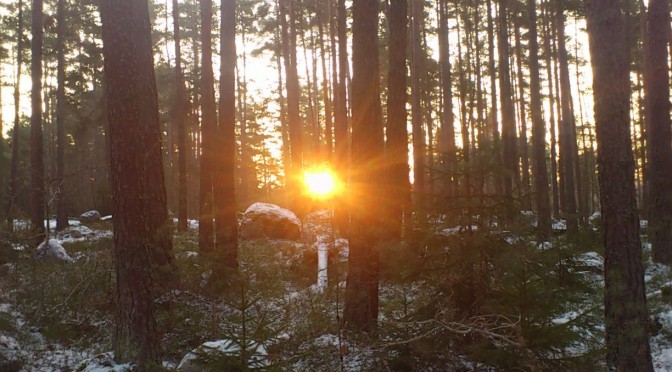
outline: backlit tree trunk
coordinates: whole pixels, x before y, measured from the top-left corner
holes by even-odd
[[[172,0],[173,33],[175,48],[175,102],[173,108],[173,119],[176,123],[177,129],[178,169],[178,223],[177,227],[179,231],[186,231],[188,226],[187,221],[188,214],[187,203],[187,137],[188,103],[185,86],[185,81],[182,66],[180,18],[179,0]]]
[[[31,235],[36,245],[43,241],[46,236],[44,221],[46,216],[45,211],[45,196],[44,173],[42,117],[42,55],[43,33],[43,5],[42,0],[33,0],[32,11],[31,72],[32,83],[31,94],[31,119],[30,123],[31,147],[31,211],[30,215],[32,228]]]
[[[114,248],[117,296],[115,316],[116,321],[113,345],[116,359],[121,362],[132,362],[143,368],[158,367],[159,345],[155,319],[154,288],[163,285],[173,272],[171,223],[168,219],[157,95],[154,73],[150,24],[147,0],[120,0],[115,2],[101,1],[101,16],[103,23],[103,49],[105,60],[105,70],[114,212]]]
[[[668,62],[668,50],[670,18],[670,9],[668,0],[651,0],[648,7],[647,38],[648,43],[646,52],[645,79],[647,79],[645,100],[646,114],[649,124],[648,129],[649,181],[650,185],[649,202],[651,240],[654,258],[658,262],[672,265],[672,179],[669,174],[672,169],[672,136],[670,116],[670,92]]]
[[[56,124],[57,128],[57,153],[56,157],[57,169],[56,176],[57,196],[57,203],[56,230],[60,231],[64,229],[68,226],[67,206],[66,195],[64,191],[65,183],[65,149],[66,143],[65,112],[65,59],[64,55],[65,43],[65,0],[59,0],[57,7],[58,18],[57,25],[57,84],[58,84],[57,93]]]
[[[225,268],[237,270],[238,266],[237,252],[238,246],[235,189],[235,179],[234,175],[236,154],[235,149],[235,83],[236,54],[235,37],[235,0],[221,0],[221,21],[220,90],[218,139],[219,143],[217,156],[218,160],[215,187],[216,244],[218,257],[222,257]]]
[[[593,70],[593,84],[597,141],[598,145],[598,168],[605,248],[605,325],[607,353],[607,365],[611,370],[624,371],[653,371],[648,338],[648,315],[645,292],[641,247],[634,181],[634,160],[631,145],[629,107],[630,92],[629,63],[625,46],[625,31],[623,25],[622,3],[609,0],[587,0],[587,21]]]
[[[211,0],[200,0],[201,34],[201,50],[202,54],[201,63],[201,109],[202,113],[201,132],[201,160],[200,193],[199,230],[199,247],[201,251],[210,252],[215,249],[214,234],[214,202],[213,183],[215,175],[217,144],[217,116],[215,104],[213,68],[212,67],[212,4]]]
[[[405,207],[407,207],[406,201],[410,192],[408,154],[408,137],[406,104],[407,100],[406,67],[407,27],[408,22],[407,13],[407,0],[391,0],[388,23],[390,32],[387,113],[387,132],[386,157],[390,162],[389,193],[389,213],[387,225],[390,240],[400,241]]]
[[[539,49],[537,37],[537,31],[536,0],[528,0],[529,34],[529,59],[530,81],[530,94],[531,100],[530,105],[532,124],[532,147],[534,188],[535,201],[538,214],[537,239],[539,243],[548,240],[551,230],[551,213],[549,199],[549,189],[547,173],[545,145],[546,131],[542,110],[539,59]]]
[[[380,101],[380,84],[378,60],[378,0],[354,0],[353,5],[353,95],[352,162],[353,166],[350,190],[357,198],[351,205],[351,220],[349,236],[350,253],[348,258],[349,269],[347,278],[343,319],[349,328],[374,333],[377,327],[379,262],[378,243],[382,217],[375,206],[382,202],[379,198],[381,188],[384,184],[384,169],[380,166],[384,149],[383,130]]]

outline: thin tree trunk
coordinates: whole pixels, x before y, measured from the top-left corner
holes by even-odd
[[[528,0],[527,9],[529,20],[529,60],[530,82],[530,95],[531,99],[530,106],[532,122],[532,132],[533,168],[534,184],[535,188],[534,193],[538,216],[537,234],[537,242],[547,241],[550,236],[551,230],[551,210],[549,200],[549,190],[547,174],[545,144],[546,130],[542,112],[539,59],[539,49],[537,37],[537,19],[536,0]]]
[[[523,66],[523,55],[521,41],[520,29],[522,26],[520,23],[514,27],[516,62],[516,72],[518,80],[518,95],[520,124],[519,139],[520,146],[521,170],[522,178],[520,191],[522,199],[522,207],[528,210],[531,208],[530,182],[530,166],[528,146],[526,106],[525,95],[525,86]],[[516,4],[516,8],[522,8]]]
[[[560,165],[564,171],[564,181],[565,194],[564,217],[567,221],[567,231],[569,236],[575,236],[578,231],[578,220],[577,209],[575,168],[576,156],[576,139],[574,135],[575,132],[573,128],[575,124],[572,112],[571,105],[572,98],[568,66],[568,60],[567,51],[565,45],[565,20],[563,6],[560,0],[556,0],[556,15],[555,20],[557,29],[558,61],[560,72],[560,94],[562,114],[560,124]]]
[[[408,24],[407,13],[407,0],[391,0],[388,23],[390,32],[389,38],[389,60],[387,114],[387,133],[386,156],[390,163],[389,190],[389,197],[390,205],[387,226],[390,240],[400,242],[402,235],[403,217],[406,204],[406,197],[410,192],[408,156],[407,104],[406,61],[407,33]]]
[[[492,135],[492,149],[489,149],[494,156],[492,162],[493,169],[499,169],[501,162],[500,150],[501,142],[498,116],[499,112],[497,90],[497,71],[495,61],[495,40],[493,12],[492,4],[492,0],[487,0],[487,24],[488,46],[488,72],[490,76],[491,102],[491,109],[489,115],[490,124],[489,124]],[[503,179],[499,174],[495,173],[493,182],[494,189],[496,194],[501,194],[503,187],[502,183]]]
[[[512,99],[513,93],[511,86],[509,59],[508,24],[507,20],[508,16],[508,0],[500,0],[499,16],[498,48],[499,54],[499,81],[501,94],[500,95],[502,110],[502,155],[504,171],[504,192],[506,212],[506,217],[511,220],[516,214],[513,197],[513,186],[518,184],[518,179],[519,169],[517,160],[516,141],[516,129],[514,104]]]
[[[15,210],[18,192],[18,181],[19,177],[18,172],[20,137],[19,139],[20,113],[20,81],[22,72],[23,52],[23,7],[22,0],[18,0],[17,53],[17,62],[16,79],[14,85],[14,124],[12,132],[12,156],[10,168],[9,197],[7,212],[7,225],[8,231],[13,231],[14,225]]]
[[[178,222],[177,226],[178,230],[183,232],[187,230],[188,224],[187,194],[188,190],[187,181],[187,119],[187,110],[188,104],[186,95],[184,74],[182,68],[181,42],[180,23],[180,12],[178,0],[172,0],[173,33],[175,48],[175,83],[176,87],[175,96],[175,101],[173,109],[174,121],[176,124],[177,129],[178,169]]]
[[[68,226],[67,205],[66,195],[64,191],[65,183],[65,146],[66,141],[65,120],[64,116],[65,112],[65,59],[64,55],[65,33],[65,0],[59,0],[57,6],[57,65],[57,82],[58,86],[57,91],[56,123],[57,129],[57,149],[56,194],[57,202],[56,231],[61,231]]]
[[[453,105],[452,78],[450,58],[450,53],[447,0],[439,0],[439,60],[441,75],[442,109],[441,116],[441,123],[439,143],[439,149],[443,163],[442,171],[445,172],[447,183],[445,188],[446,196],[450,202],[453,202],[458,195],[459,189],[458,179],[456,174],[457,158],[455,137]]]
[[[201,36],[201,109],[202,113],[201,136],[201,163],[199,213],[199,249],[204,252],[211,252],[215,249],[214,202],[213,184],[215,173],[217,138],[218,133],[214,89],[214,81],[212,65],[212,2],[208,0],[200,0]]]
[[[424,11],[424,7],[421,0],[411,0],[412,24],[411,40],[412,50],[412,62],[411,66],[412,90],[411,98],[412,114],[413,165],[413,175],[414,183],[413,188],[415,195],[415,211],[417,218],[417,222],[419,226],[424,226],[427,221],[425,199],[426,201],[425,168],[425,160],[426,146],[423,128],[422,95],[424,65],[425,61],[421,35],[424,17],[422,15]]]
[[[33,0],[32,12],[31,71],[32,82],[31,97],[31,191],[31,211],[32,239],[36,245],[40,243],[46,238],[45,225],[45,195],[42,121],[42,55],[43,33],[43,5],[42,0]]]

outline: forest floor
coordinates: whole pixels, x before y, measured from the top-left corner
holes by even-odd
[[[157,321],[161,336],[163,366],[168,370],[176,369],[182,360],[198,358],[217,371],[240,364],[252,368],[304,371],[415,370],[498,370],[534,364],[554,370],[600,365],[604,355],[601,288],[602,284],[599,232],[587,229],[580,243],[570,249],[564,241],[562,221],[556,221],[557,236],[549,244],[535,245],[529,226],[516,232],[474,231],[436,223],[432,231],[415,240],[419,248],[388,247],[381,258],[380,323],[377,339],[367,339],[340,330],[347,258],[347,241],[333,236],[328,212],[312,212],[303,221],[303,241],[242,241],[240,249],[241,278],[238,289],[225,292],[212,281],[210,262],[198,253],[197,224],[192,222],[188,232],[175,234],[174,247],[181,285],[157,299]],[[114,364],[109,357],[113,332],[114,281],[111,222],[102,221],[85,225],[73,220],[69,231],[56,237],[72,258],[71,263],[39,261],[25,239],[15,238],[0,246],[0,371],[124,371],[128,366]],[[672,371],[672,282],[669,268],[651,263],[649,243],[644,243],[647,287],[652,324],[652,353],[656,371]],[[326,263],[317,256],[326,250],[331,251],[329,279],[317,270]],[[485,270],[488,280],[478,281]],[[96,362],[79,363],[95,356]]]

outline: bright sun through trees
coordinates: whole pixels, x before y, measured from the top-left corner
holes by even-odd
[[[327,198],[333,196],[336,192],[338,188],[338,183],[337,178],[334,172],[328,168],[324,167],[316,168],[309,169],[304,172],[304,184],[309,195],[318,198]]]

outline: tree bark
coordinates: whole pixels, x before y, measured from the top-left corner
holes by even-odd
[[[408,19],[407,14],[407,0],[391,0],[388,23],[390,32],[389,37],[389,61],[387,107],[387,133],[386,156],[390,164],[389,175],[389,213],[387,225],[390,240],[397,242],[401,241],[404,212],[407,207],[406,201],[410,192],[408,154],[407,110],[406,57]]]
[[[350,254],[348,259],[349,269],[347,278],[343,319],[347,327],[367,332],[375,332],[377,327],[378,303],[379,254],[377,247],[381,225],[380,216],[375,207],[382,201],[377,198],[383,185],[384,170],[379,166],[384,149],[383,127],[381,118],[379,69],[378,62],[378,0],[354,0],[353,5],[353,99],[352,158],[353,170],[350,191],[359,198],[351,206],[351,220],[349,236]]]
[[[634,161],[630,139],[629,106],[630,91],[629,62],[625,48],[625,34],[621,3],[608,0],[587,0],[587,15],[590,51],[593,68],[593,87],[595,103],[595,114],[598,149],[598,167],[605,248],[605,302],[607,361],[609,369],[623,371],[653,371],[648,335],[648,314],[645,292],[640,236],[634,185]]]
[[[68,217],[66,193],[64,192],[65,182],[65,149],[66,143],[65,116],[65,59],[64,55],[65,43],[65,0],[58,0],[57,7],[57,65],[57,100],[56,115],[57,137],[56,172],[57,192],[56,196],[57,200],[56,231],[61,231],[68,227]]]
[[[173,270],[171,224],[168,219],[157,95],[153,65],[151,30],[147,0],[122,0],[113,2],[102,1],[100,10],[103,26],[103,46],[111,155],[111,169],[115,220],[114,249],[117,288],[114,343],[115,358],[120,362],[132,362],[145,369],[159,366],[159,343],[155,319],[154,288],[169,278]]]
[[[208,0],[200,0],[201,34],[201,109],[202,113],[201,134],[201,158],[199,230],[199,249],[204,252],[211,252],[215,250],[214,231],[214,215],[215,211],[213,185],[215,174],[217,139],[218,133],[214,89],[214,80],[212,64],[212,2]]]
[[[649,0],[647,30],[648,48],[644,51],[647,55],[645,69],[646,88],[645,103],[646,116],[649,124],[648,129],[649,178],[650,186],[649,199],[650,225],[649,224],[654,261],[672,265],[672,179],[669,174],[672,169],[672,135],[670,115],[670,91],[667,47],[669,40],[670,8],[668,0]]]
[[[517,158],[516,129],[516,125],[514,104],[512,99],[513,93],[511,85],[509,58],[508,25],[508,0],[500,0],[498,22],[499,29],[498,36],[500,97],[502,114],[502,161],[504,170],[504,194],[506,209],[506,218],[511,219],[515,216],[516,212],[514,205],[513,188],[518,185],[519,171]]]
[[[179,231],[187,231],[188,206],[187,199],[188,186],[187,181],[187,122],[188,118],[187,114],[188,106],[182,62],[181,46],[180,13],[179,4],[178,0],[172,0],[173,33],[175,48],[175,101],[173,109],[173,119],[177,127],[178,173],[178,222],[177,227]]]
[[[425,200],[427,191],[426,186],[426,144],[424,130],[422,101],[425,66],[425,52],[422,45],[422,30],[424,26],[424,8],[422,0],[411,0],[412,26],[411,36],[412,54],[411,74],[412,84],[411,104],[412,110],[412,132],[413,154],[413,188],[415,199],[415,210],[418,226],[424,226],[427,221]]]
[[[235,0],[221,0],[221,19],[220,90],[218,140],[221,151],[217,154],[218,161],[215,192],[216,243],[217,257],[222,257],[224,269],[233,270],[238,270],[238,260],[237,256],[238,244],[235,189],[235,161],[236,157],[235,142],[235,116],[236,112],[235,91],[236,80],[235,76],[236,62],[235,30],[236,22],[235,12],[236,8]]]
[[[456,174],[457,158],[455,135],[453,105],[452,78],[450,58],[450,51],[448,21],[448,5],[446,0],[439,0],[439,61],[441,76],[442,109],[439,148],[443,164],[443,170],[446,175],[445,195],[451,203],[458,196],[459,188],[458,178]]]
[[[565,196],[565,203],[563,207],[564,217],[567,221],[567,234],[574,237],[578,231],[578,222],[577,209],[575,168],[576,158],[576,140],[574,128],[575,122],[571,106],[572,102],[568,63],[568,58],[565,43],[565,21],[563,5],[562,1],[556,0],[556,9],[555,19],[557,30],[557,42],[558,62],[560,73],[559,83],[560,83],[561,116],[559,128],[560,162],[560,166],[564,171],[564,183],[561,178],[561,188],[564,184]]]
[[[43,144],[42,117],[42,55],[43,33],[43,5],[42,0],[33,0],[31,14],[32,23],[31,30],[32,35],[31,48],[31,76],[32,80],[31,97],[31,119],[30,124],[31,152],[31,211],[32,239],[36,246],[46,239],[45,224],[45,196],[44,173]]]
[[[543,242],[549,239],[551,231],[551,212],[549,198],[549,188],[547,174],[545,145],[546,131],[542,110],[539,59],[539,49],[537,37],[537,25],[536,0],[528,0],[527,9],[529,20],[529,60],[530,82],[530,94],[531,100],[530,105],[532,124],[532,129],[533,171],[535,191],[535,201],[538,215],[537,236],[537,242]]]

